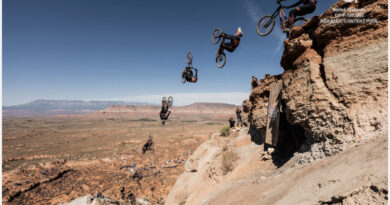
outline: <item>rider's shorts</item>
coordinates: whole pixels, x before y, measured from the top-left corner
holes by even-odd
[[[300,7],[298,7],[290,11],[290,14],[293,14],[295,16],[303,16],[314,12],[316,8],[316,6],[314,5],[308,4],[310,5],[304,5]]]

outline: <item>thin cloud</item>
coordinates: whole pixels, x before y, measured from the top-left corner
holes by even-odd
[[[240,0],[243,2],[243,6],[245,10],[246,10],[248,15],[250,16],[253,21],[257,23],[257,22],[260,18],[260,17],[264,15],[264,14],[260,8],[256,4],[253,0]]]
[[[261,17],[265,15],[266,15],[259,6],[257,6],[256,2],[252,0],[241,0],[242,3],[244,8],[251,19],[253,21],[257,24]],[[283,46],[283,43],[286,37],[286,36],[278,27],[279,23],[278,25],[277,21],[274,29],[270,35],[271,35],[271,37],[276,39],[277,41],[277,45],[276,45],[272,55],[273,57],[276,53],[280,52]]]
[[[133,102],[144,102],[154,104],[159,104],[163,96],[172,96],[174,99],[174,105],[180,105],[178,106],[188,105],[197,102],[205,102],[222,103],[226,103],[238,105],[242,104],[243,100],[247,99],[249,96],[249,92],[227,92],[223,93],[179,93],[159,94],[149,95],[131,96],[119,98],[106,99],[104,100],[109,100]]]

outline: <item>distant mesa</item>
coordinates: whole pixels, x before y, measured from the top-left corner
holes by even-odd
[[[125,105],[134,106],[138,106],[153,105],[149,103],[137,102],[109,101],[90,101],[68,100],[36,100],[29,103],[19,105],[11,106],[3,106],[3,116],[23,116],[46,115],[50,115],[73,114],[80,114],[94,112],[105,109],[108,107],[115,105],[118,106],[127,106]]]
[[[38,100],[24,104],[12,106],[3,106],[3,116],[39,116],[56,115],[79,114],[91,113],[102,114],[117,114],[136,113],[137,115],[148,114],[154,114],[160,111],[160,105],[142,102],[107,101],[91,101],[69,100]],[[198,102],[187,106],[175,106],[171,109],[179,113],[198,113],[213,114],[224,113],[233,109],[235,105],[223,103]]]

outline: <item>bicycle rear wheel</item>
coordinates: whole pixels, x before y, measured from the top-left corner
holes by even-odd
[[[173,98],[174,97],[170,96],[168,98],[168,103],[169,107],[171,107],[173,103]]]
[[[257,27],[257,31],[258,35],[262,36],[266,36],[270,34],[274,28],[275,24],[275,20],[274,16],[268,15],[264,16],[258,21]]]

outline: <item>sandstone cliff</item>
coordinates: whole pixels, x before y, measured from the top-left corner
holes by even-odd
[[[166,204],[329,204],[387,204],[387,133],[388,77],[387,0],[361,0],[357,3],[340,0],[322,15],[313,18],[301,27],[294,28],[284,43],[284,52],[280,63],[285,70],[282,74],[274,76],[266,76],[243,103],[243,119],[245,127],[226,138],[216,135],[198,148],[186,164],[186,170],[179,178],[167,198]],[[336,21],[335,9],[353,9],[363,11],[366,19],[376,20],[366,23],[328,23]],[[277,139],[268,146],[266,142],[269,114],[276,111],[279,120]],[[275,84],[281,84],[278,105],[270,110],[271,91]],[[227,153],[232,153],[231,170],[227,173],[223,171],[226,164],[224,160]]]
[[[268,98],[271,84],[279,80],[283,83],[281,94],[281,107],[280,146],[284,146],[283,142],[292,143],[294,137],[298,143],[297,148],[303,151],[311,150],[313,159],[322,158],[334,154],[346,149],[349,145],[363,141],[376,135],[387,128],[387,99],[388,67],[387,60],[388,56],[387,29],[387,0],[370,1],[366,0],[359,3],[347,3],[339,1],[320,17],[315,17],[309,22],[302,26],[293,29],[290,36],[284,43],[285,49],[281,60],[281,64],[285,71],[282,75],[269,77],[262,80],[261,85],[252,92],[249,99],[244,102],[244,110],[246,114],[246,124],[251,126],[251,132],[262,140],[264,138],[267,121]],[[327,20],[335,19],[334,12],[335,8],[351,9],[351,8],[363,10],[367,19],[376,19],[376,23],[351,24],[347,23],[323,23]]]

